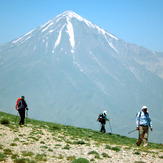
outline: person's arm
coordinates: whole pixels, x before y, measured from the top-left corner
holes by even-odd
[[[152,125],[152,121],[149,115],[149,124],[151,131],[153,130]]]
[[[139,130],[140,118],[139,114],[140,116],[140,111],[136,116],[136,129]]]

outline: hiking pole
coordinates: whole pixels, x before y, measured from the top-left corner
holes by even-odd
[[[18,110],[17,113],[15,120],[15,125],[16,125],[18,114]]]
[[[26,109],[26,125],[27,123],[28,113],[28,109]]]
[[[112,134],[112,130],[110,121],[109,119],[109,123],[111,132]]]
[[[129,134],[136,131],[138,129],[135,129],[133,130],[127,133]]]

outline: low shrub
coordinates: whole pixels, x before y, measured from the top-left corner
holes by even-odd
[[[68,161],[72,161],[75,160],[76,157],[74,156],[68,156],[67,159]]]
[[[17,144],[15,143],[11,143],[10,146],[17,146]]]
[[[111,150],[113,150],[117,152],[119,152],[121,148],[122,147],[116,146],[114,147],[112,147]]]
[[[27,151],[22,151],[22,154],[24,157],[27,156],[31,157],[35,154],[33,152]]]
[[[105,149],[106,148],[107,149],[111,149],[112,147],[110,145],[106,145]]]
[[[110,145],[106,145],[105,149],[108,149],[113,150],[117,152],[119,152],[121,148],[120,146],[111,147]]]
[[[35,160],[38,162],[45,161],[47,161],[46,154],[38,154],[35,156]]]
[[[34,163],[36,162],[29,160],[31,159],[25,158],[18,158],[20,159],[16,159],[15,158],[14,163]]]
[[[4,154],[7,155],[12,155],[12,153],[11,149],[4,149]]]
[[[9,123],[9,120],[6,118],[4,118],[1,120],[1,124],[6,125],[10,124]]]
[[[67,144],[66,146],[61,149],[64,149],[69,150],[70,148],[69,144],[68,146]]]
[[[87,144],[83,141],[74,141],[73,144]]]
[[[54,124],[50,126],[50,130],[54,130],[53,131],[57,130],[61,130],[61,125],[59,124]]]
[[[102,156],[107,158],[111,158],[111,156],[110,156],[106,153],[102,153]]]
[[[3,149],[3,145],[1,143],[0,145],[0,149]]]
[[[87,154],[92,154],[99,155],[99,153],[95,151],[92,151]]]
[[[159,156],[159,158],[163,159],[163,156]]]
[[[40,144],[45,144],[45,142],[44,141],[40,141]]]
[[[74,163],[88,163],[90,162],[86,159],[84,158],[77,158],[79,159],[75,159],[75,160],[71,162]]]
[[[47,148],[49,147],[45,146],[40,146],[40,148],[48,149]]]
[[[14,141],[19,141],[20,139],[19,138],[15,138]]]
[[[0,152],[0,161],[5,161],[7,157],[6,155],[5,155]]]
[[[140,152],[136,151],[132,154],[139,155],[140,155]]]
[[[11,157],[11,159],[16,159],[20,156],[17,154],[13,154]]]

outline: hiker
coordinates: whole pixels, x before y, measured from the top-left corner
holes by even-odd
[[[143,146],[146,147],[148,144],[148,135],[149,125],[152,132],[152,123],[151,119],[147,110],[147,108],[148,107],[144,106],[142,108],[142,111],[137,114],[136,119],[136,126],[137,128],[135,129],[139,130],[139,138],[136,144],[138,145],[136,146],[140,146],[141,142],[142,144],[143,138],[144,140]]]
[[[105,127],[106,121],[110,121],[109,120],[107,117],[107,111],[102,111],[104,112],[100,114],[99,113],[98,120],[101,124],[101,130],[100,131],[105,133],[106,132]]]
[[[24,126],[25,112],[25,110],[28,110],[27,104],[26,103],[25,98],[26,97],[22,96],[18,98],[15,108],[19,113],[19,114],[21,118],[19,124],[20,125]]]

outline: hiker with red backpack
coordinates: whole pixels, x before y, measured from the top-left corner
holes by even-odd
[[[19,113],[19,114],[21,118],[19,124],[19,125],[24,126],[25,112],[25,110],[28,110],[27,104],[26,103],[25,98],[26,97],[22,96],[18,98],[15,108]]]
[[[101,130],[100,131],[105,133],[106,131],[105,127],[106,121],[110,121],[109,120],[107,117],[107,111],[103,111],[103,113],[99,114],[98,119],[98,120],[101,124]]]
[[[137,114],[136,117],[136,126],[137,128],[135,129],[139,130],[139,138],[136,144],[138,145],[136,146],[140,146],[141,142],[142,144],[143,138],[144,140],[143,146],[146,147],[148,144],[148,134],[149,126],[152,132],[152,123],[151,119],[147,110],[147,108],[148,107],[144,106],[142,108],[142,111]]]

